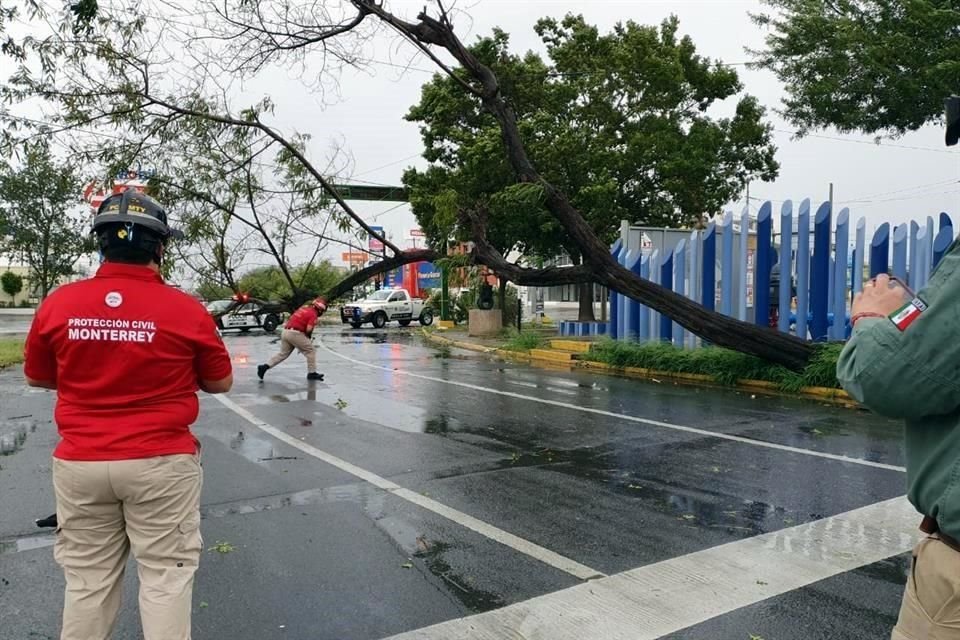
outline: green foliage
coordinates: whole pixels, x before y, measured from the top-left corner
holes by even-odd
[[[31,283],[36,286],[41,298],[45,297],[60,279],[72,274],[74,265],[81,255],[93,249],[87,226],[81,217],[80,193],[81,187],[75,162],[57,162],[44,140],[25,144],[19,166],[8,162],[0,164],[0,250],[22,257],[29,267]]]
[[[879,134],[901,134],[942,118],[944,98],[960,91],[960,16],[956,0],[763,0],[770,10],[753,16],[756,23],[768,30],[765,49],[753,52],[758,66],[773,71],[785,86],[784,115],[802,130],[833,127],[841,131],[860,131]]]
[[[763,122],[764,111],[751,96],[739,96],[732,118],[712,118],[706,111],[716,103],[736,97],[742,88],[735,71],[698,55],[691,39],[678,36],[678,21],[671,17],[658,27],[621,22],[604,35],[577,15],[562,20],[542,19],[535,28],[547,47],[547,56],[510,53],[508,35],[498,29],[472,46],[471,51],[498,75],[504,96],[516,111],[525,147],[539,172],[568,196],[603,241],[612,241],[622,218],[635,223],[680,226],[695,224],[702,216],[719,211],[750,180],[772,180],[777,174],[770,126]],[[469,210],[488,216],[488,239],[502,254],[516,249],[529,258],[551,258],[564,249],[576,259],[579,250],[545,209],[540,186],[518,183],[504,151],[499,125],[453,79],[438,75],[423,88],[420,103],[411,108],[406,119],[420,123],[429,169],[409,169],[404,176],[414,213],[434,247],[450,238],[469,239],[471,230],[458,215]]]
[[[651,369],[665,372],[710,375],[720,384],[733,385],[744,379],[774,382],[781,391],[794,392],[804,387],[816,387],[839,388],[835,373],[837,360],[843,345],[834,343],[819,346],[809,364],[802,372],[795,372],[778,365],[774,365],[758,358],[722,348],[710,347],[695,349],[680,349],[668,343],[627,343],[610,340],[604,340],[597,343],[585,358],[619,368],[631,367]]]
[[[202,299],[208,301],[226,299],[230,298],[235,293],[230,287],[220,284],[212,280],[203,280],[195,289],[195,293]]]
[[[254,269],[241,276],[238,282],[239,290],[254,297],[267,300],[294,300],[294,292],[279,267],[269,266]],[[293,269],[291,275],[303,299],[321,294],[333,287],[342,277],[341,273],[327,261],[316,264],[302,265]]]
[[[0,288],[13,299],[23,290],[23,278],[19,275],[10,271],[5,271],[0,277]]]
[[[507,332],[508,338],[504,343],[501,348],[512,351],[526,351],[543,347],[547,344],[547,339],[542,333],[531,330],[518,331],[510,328]]]
[[[21,340],[5,338],[0,338],[0,368],[11,365],[23,362],[24,342]]]

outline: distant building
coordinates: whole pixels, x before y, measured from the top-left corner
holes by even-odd
[[[23,278],[24,283],[21,291],[15,298],[10,296],[0,288],[0,306],[20,305],[24,303],[35,304],[39,302],[40,293],[31,282],[29,266],[7,255],[0,254],[0,275],[8,271],[16,274]],[[74,266],[74,274],[61,280],[58,285],[85,279],[94,275],[99,265],[99,259],[94,255],[86,255],[80,257]]]

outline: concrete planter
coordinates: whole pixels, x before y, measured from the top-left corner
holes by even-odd
[[[468,336],[479,336],[486,337],[499,335],[503,328],[502,321],[502,312],[498,309],[487,310],[475,309],[469,310],[468,331]]]

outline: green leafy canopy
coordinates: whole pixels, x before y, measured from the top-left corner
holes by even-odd
[[[603,35],[580,16],[569,15],[562,20],[542,19],[535,27],[546,47],[546,59],[532,52],[521,55],[510,52],[508,35],[501,29],[475,43],[470,50],[498,75],[504,96],[516,112],[527,151],[542,175],[565,193],[603,241],[611,242],[623,218],[635,223],[687,227],[716,212],[751,180],[773,180],[778,172],[770,125],[764,122],[764,109],[751,96],[739,95],[742,88],[735,70],[698,55],[691,38],[679,36],[679,20],[670,17],[657,27],[625,22]],[[448,239],[468,239],[471,231],[462,224],[459,212],[482,210],[488,215],[488,240],[503,253],[515,249],[528,256],[553,257],[563,248],[576,258],[576,248],[545,209],[536,187],[516,184],[496,122],[453,78],[437,76],[423,88],[420,102],[411,108],[406,119],[419,123],[429,167],[424,171],[409,169],[404,176],[414,214],[434,246]],[[711,108],[727,100],[736,100],[730,118],[711,117]]]
[[[757,66],[773,71],[786,87],[783,115],[803,131],[831,126],[843,132],[856,131],[882,135],[898,135],[942,119],[944,97],[960,92],[960,9],[955,0],[763,0],[770,11],[754,14],[754,21],[769,31],[763,50],[753,52]]]

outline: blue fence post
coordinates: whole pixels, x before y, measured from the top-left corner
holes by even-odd
[[[674,291],[682,296],[686,296],[686,268],[687,246],[686,240],[680,240],[674,251]],[[673,334],[672,339],[675,346],[684,348],[685,330],[678,324],[673,322]]]
[[[660,265],[660,282],[663,287],[669,290],[673,290],[673,273],[674,255],[672,250],[666,254]],[[668,342],[672,340],[672,320],[667,316],[661,314],[660,321],[660,339]]]
[[[749,209],[747,206],[742,213],[740,220],[739,253],[738,259],[739,267],[738,275],[737,300],[737,319],[747,321],[747,278],[748,246],[749,230],[750,224]]]
[[[812,319],[810,328],[813,341],[821,341],[828,338],[828,317],[830,282],[830,246],[831,224],[831,208],[829,202],[825,202],[819,208],[815,216],[814,241],[814,248],[811,272],[811,305]]]
[[[618,335],[618,307],[620,294],[611,289],[609,298],[610,302],[610,321],[609,336],[613,339],[617,339]],[[620,255],[623,245],[622,239],[618,239],[614,244],[612,248],[611,253],[615,261],[619,262]]]
[[[951,217],[945,212],[939,213],[939,230],[936,238],[934,242],[934,267],[938,264],[940,260],[949,248],[953,241],[953,227]],[[937,249],[937,245],[944,242],[946,243],[938,253]],[[941,240],[941,235],[944,238]]]
[[[619,328],[617,332],[617,339],[623,341],[628,341],[632,339],[630,332],[630,309],[638,303],[628,296],[620,296],[620,303],[617,308],[620,313],[617,320]],[[633,258],[635,250],[631,245],[630,238],[630,226],[625,222],[621,224],[620,233],[620,237],[623,238],[623,249],[620,253],[620,265],[625,269],[630,269],[629,265],[633,262]]]
[[[629,341],[636,341],[640,339],[639,332],[639,319],[644,307],[636,300],[630,299],[630,303],[627,308],[625,330],[625,335]],[[631,263],[626,266],[634,274],[640,276],[642,256],[640,251],[631,252],[629,259]]]
[[[686,291],[686,297],[692,301],[699,304],[701,299],[702,255],[701,237],[702,233],[700,230],[693,230],[690,235],[688,245],[688,253],[689,257],[688,262],[687,275],[688,285]],[[698,345],[698,338],[693,332],[685,332],[685,341],[690,348],[696,348]]]
[[[721,313],[729,317],[733,317],[734,273],[733,274],[734,251],[733,212],[727,212],[723,219],[723,225],[721,260]]]
[[[828,330],[827,339],[830,339],[831,334],[832,320],[829,319],[833,316],[835,297],[835,274],[836,270],[834,257],[832,255],[829,259],[828,272],[828,287],[827,302]]]
[[[863,277],[865,257],[865,232],[866,222],[864,218],[860,218],[857,223],[856,230],[856,237],[854,259],[852,278],[852,293],[855,294],[863,290]]]
[[[919,252],[917,239],[919,234],[920,228],[919,224],[915,221],[911,220],[909,224],[908,255],[908,282],[911,288],[917,290],[917,279],[919,272],[919,263],[918,258]]]
[[[642,305],[640,309],[638,331],[638,340],[642,342],[646,341],[650,339],[650,309]],[[640,276],[646,280],[650,280],[650,256],[643,256],[640,262]]]
[[[792,294],[791,287],[793,271],[792,264],[793,233],[792,212],[792,202],[788,200],[783,203],[781,210],[781,238],[779,256],[779,274],[780,280],[778,301],[778,330],[785,333],[789,333],[789,318]]]
[[[811,202],[809,198],[802,200],[799,210],[798,219],[797,276],[797,292],[796,335],[805,341],[809,335],[807,330],[810,294],[810,216]]]
[[[872,279],[881,273],[888,273],[889,269],[889,255],[890,227],[889,223],[884,223],[879,226],[874,234],[871,244],[870,255],[870,275]]]
[[[907,281],[907,261],[908,239],[908,227],[905,223],[894,227],[892,243],[893,247],[892,274],[905,282]]]
[[[935,269],[938,264],[943,257],[953,240],[953,231],[951,226],[942,226],[936,236],[933,247],[933,268]]]
[[[917,267],[916,282],[911,287],[917,292],[926,285],[928,279],[930,259],[928,252],[928,248],[929,244],[926,237],[927,231],[926,225],[919,228],[917,236]]]
[[[754,264],[754,323],[761,326],[769,326],[770,302],[770,275],[773,262],[772,255],[772,203],[768,201],[762,204],[758,214],[755,257]]]
[[[655,249],[650,257],[649,268],[649,277],[652,282],[660,282],[660,268],[662,261],[662,254],[659,249]],[[647,338],[649,340],[654,341],[658,340],[659,326],[659,315],[652,307],[649,312],[649,325],[650,329]]]
[[[834,274],[834,302],[833,306],[834,320],[832,327],[831,337],[835,340],[842,340],[846,339],[847,283],[848,257],[849,247],[849,209],[845,208],[839,212],[837,217],[834,255],[835,253]]]
[[[717,246],[716,237],[716,224],[711,222],[703,233],[701,245],[702,249],[701,278],[701,292],[700,303],[708,310],[715,310],[716,300],[716,250]]]

